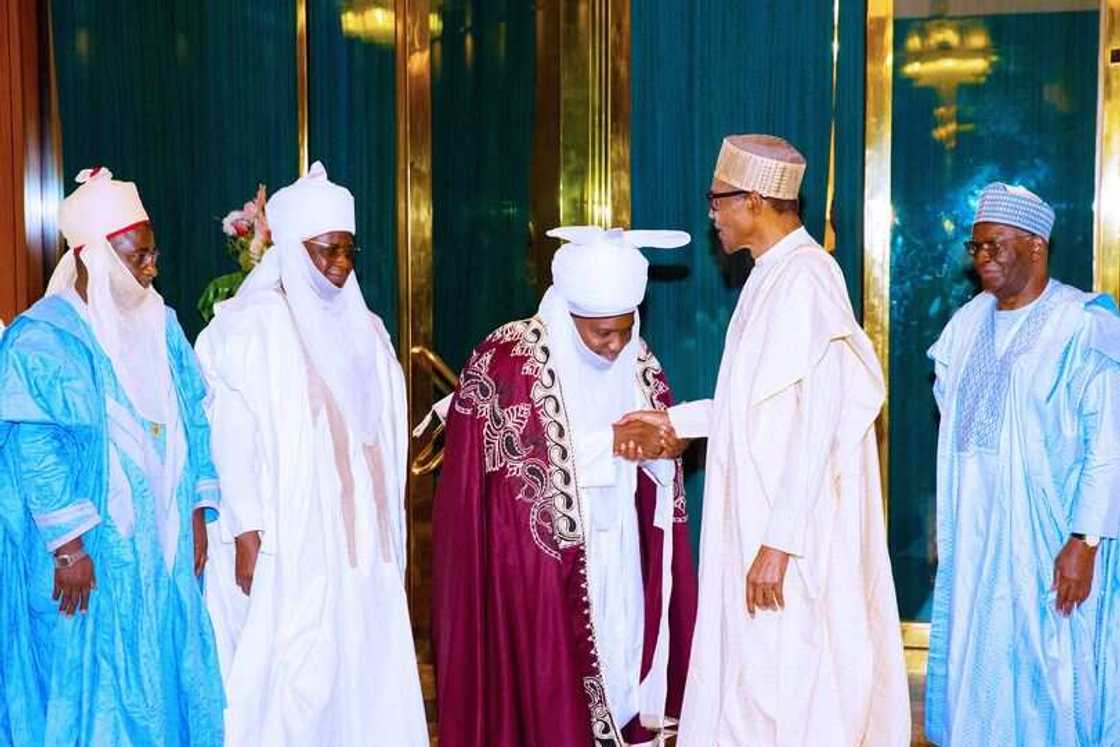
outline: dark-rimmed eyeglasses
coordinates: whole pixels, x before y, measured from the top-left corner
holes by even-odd
[[[963,241],[963,245],[970,258],[976,259],[982,252],[991,260],[996,261],[1010,259],[1014,254],[1013,244],[1022,239],[1031,237],[1023,236],[1006,239],[981,242],[970,240]]]
[[[736,190],[720,192],[716,192],[709,190],[705,196],[710,210],[717,210],[716,201],[722,198],[728,198],[748,195],[750,192],[746,190]]]

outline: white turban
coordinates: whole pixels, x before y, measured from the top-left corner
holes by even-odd
[[[123,232],[149,221],[149,217],[141,201],[134,183],[114,180],[110,171],[102,166],[81,171],[74,180],[81,185],[69,195],[60,206],[58,220],[60,230],[71,248],[83,246]]]
[[[573,226],[551,229],[546,235],[568,241],[554,255],[552,266],[553,284],[568,303],[571,313],[586,317],[607,317],[621,315],[635,310],[643,300],[647,284],[649,263],[638,249],[642,247],[674,248],[686,245],[690,240],[689,234],[682,231],[626,231],[616,228],[608,230],[593,226]]]
[[[333,231],[356,233],[354,198],[348,189],[329,181],[325,167],[317,160],[312,165],[307,174],[292,184],[275,192],[267,202],[266,213],[273,241],[277,244],[290,240],[302,241]]]

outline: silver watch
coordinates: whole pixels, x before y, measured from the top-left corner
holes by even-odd
[[[54,563],[56,568],[63,569],[71,567],[88,556],[84,549],[71,553],[56,554],[54,557]]]
[[[1074,532],[1071,536],[1084,542],[1088,547],[1093,548],[1098,547],[1101,537],[1097,535],[1090,535]]]

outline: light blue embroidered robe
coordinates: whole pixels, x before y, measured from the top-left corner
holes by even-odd
[[[218,486],[209,451],[209,430],[202,408],[204,389],[196,361],[171,310],[167,314],[167,345],[187,454],[173,496],[179,527],[170,568],[158,537],[155,500],[140,454],[164,454],[163,445],[127,400],[91,329],[67,299],[52,295],[15,320],[0,342],[0,745],[221,745],[224,701],[212,630],[193,565],[192,511],[197,507],[218,508]],[[96,581],[87,612],[64,618],[51,598],[53,582],[52,550],[80,534],[93,563]]]
[[[1006,345],[1002,358],[995,355],[994,297],[984,292],[956,313],[929,354],[936,366],[935,392],[941,413],[938,459],[937,518],[939,563],[934,594],[926,702],[926,737],[943,747],[1002,745],[1061,746],[1120,745],[1120,515],[1120,321],[1111,297],[1081,292],[1053,280]],[[1068,619],[1057,612],[1052,584],[1055,558],[1073,532],[1101,536],[1091,595]]]

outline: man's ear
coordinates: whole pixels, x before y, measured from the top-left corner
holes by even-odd
[[[749,192],[745,197],[746,203],[750,212],[758,214],[763,208],[764,199],[758,192]]]
[[[1031,236],[1031,242],[1032,250],[1031,248],[1032,259],[1037,259],[1044,256],[1043,252],[1048,250],[1047,242],[1039,236]]]

